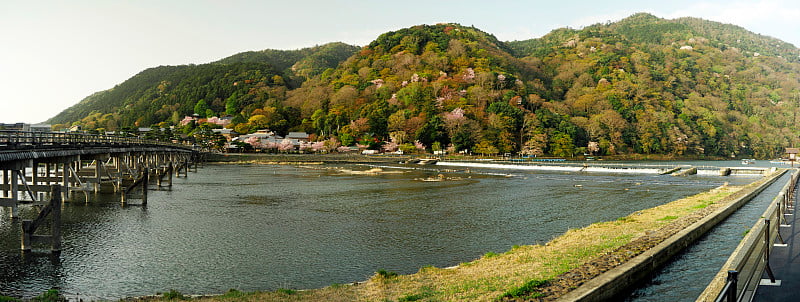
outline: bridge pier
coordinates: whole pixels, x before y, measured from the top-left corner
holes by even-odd
[[[48,240],[51,244],[51,252],[56,253],[61,251],[61,201],[61,187],[58,185],[52,185],[50,193],[50,200],[48,204],[44,206],[35,220],[23,220],[22,228],[21,249],[24,252],[31,252],[32,244],[39,240]],[[35,232],[45,221],[49,214],[51,222],[50,225],[51,235],[36,235]]]
[[[19,161],[4,162],[0,163],[0,167],[3,171],[3,185],[4,197],[0,199],[0,206],[9,207],[11,208],[10,217],[13,219],[19,219],[19,210],[18,205],[21,201],[19,184],[21,179],[26,190],[30,195],[32,199],[34,196],[25,180],[25,169],[33,164],[33,160],[17,160]]]
[[[72,200],[76,191],[99,193],[110,184],[114,192],[121,192],[122,202],[126,204],[128,197],[124,195],[132,190],[122,188],[128,180],[132,182],[131,186],[141,185],[143,189],[141,196],[146,205],[146,181],[150,181],[151,176],[156,177],[157,187],[172,187],[174,173],[179,177],[183,168],[183,177],[188,177],[188,173],[196,157],[189,153],[151,152],[110,152],[85,155],[57,156],[11,161],[0,161],[0,171],[2,171],[2,179],[0,205],[11,208],[10,215],[14,220],[19,217],[19,203],[36,202],[43,199],[49,191],[49,185],[58,184],[64,188],[60,192],[62,201]],[[137,176],[143,178],[137,183]]]
[[[172,186],[172,173],[179,175],[181,167],[187,177],[190,164],[200,159],[199,152],[182,145],[122,137],[66,133],[42,133],[0,130],[0,170],[2,174],[0,206],[10,208],[11,219],[20,219],[20,204],[44,200],[48,195],[51,202],[43,207],[36,220],[22,220],[21,250],[31,251],[31,244],[40,239],[49,239],[52,251],[56,252],[61,249],[60,226],[60,215],[61,203],[72,198],[75,191],[103,191],[103,184],[111,184],[115,192],[120,192],[123,205],[127,200],[127,194],[140,184],[142,204],[148,204],[148,185],[151,173],[158,178],[159,187],[167,176],[168,186]],[[49,214],[52,234],[47,236],[35,235],[36,229],[45,222]]]

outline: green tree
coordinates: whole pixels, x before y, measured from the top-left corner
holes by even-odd
[[[498,148],[494,146],[491,142],[487,140],[483,140],[475,146],[473,151],[480,154],[485,155],[493,155],[498,153],[499,152]]]
[[[238,92],[236,92],[233,94],[226,100],[225,109],[226,114],[232,115],[236,115],[237,114],[239,109]]]
[[[555,156],[562,157],[572,157],[575,152],[575,146],[572,140],[572,138],[569,134],[557,132],[553,136],[550,145],[551,149],[550,153]]]
[[[205,117],[206,115],[207,110],[209,110],[209,109],[208,105],[204,99],[202,99],[198,101],[194,107],[194,113]]]

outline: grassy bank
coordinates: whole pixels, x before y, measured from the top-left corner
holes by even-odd
[[[761,181],[742,187],[725,186],[653,208],[639,211],[613,221],[596,223],[584,228],[571,230],[543,245],[515,246],[503,253],[487,253],[479,259],[450,268],[423,267],[416,274],[400,275],[380,270],[368,280],[357,284],[337,285],[311,290],[280,290],[272,292],[245,293],[233,291],[223,296],[195,298],[204,301],[488,301],[530,299],[546,301],[554,299],[605,271],[614,267],[641,253],[729,202],[747,190],[741,189],[757,186]]]

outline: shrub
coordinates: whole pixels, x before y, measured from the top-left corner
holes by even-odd
[[[376,271],[376,274],[381,277],[386,279],[390,279],[398,276],[399,275],[395,272],[390,272],[383,269]]]
[[[276,289],[276,293],[287,295],[293,295],[297,293],[297,291],[295,290],[289,289],[285,289],[281,288],[277,290]]]
[[[32,301],[41,302],[64,302],[69,301],[56,289],[51,289],[46,292],[40,295],[33,298]]]
[[[186,300],[186,298],[183,294],[178,291],[171,289],[170,291],[163,294],[162,296],[163,300]]]

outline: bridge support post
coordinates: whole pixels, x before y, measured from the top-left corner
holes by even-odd
[[[37,161],[33,161],[33,164],[31,170],[31,174],[32,176],[31,181],[33,185],[37,185],[38,183],[39,178],[38,175],[38,168],[39,164]],[[23,170],[23,177],[25,176],[24,169]]]
[[[62,192],[62,198],[66,200],[70,191],[69,180],[69,171],[68,167],[69,161],[65,160],[61,163],[62,171],[62,178],[61,180],[62,184],[61,184],[64,188],[66,192]],[[56,169],[58,169],[58,164],[56,164]]]
[[[142,184],[141,182],[142,190],[142,204],[146,206],[148,199],[148,187],[150,170],[147,168],[144,169]]]
[[[28,252],[31,250],[33,242],[37,239],[49,239],[51,246],[51,252],[56,253],[61,252],[61,187],[57,185],[51,186],[50,201],[42,210],[35,220],[24,220],[22,226],[21,251]],[[51,234],[48,236],[39,236],[34,234],[36,230],[45,220],[48,215],[50,215],[51,221]]]
[[[11,219],[18,219],[20,214],[19,215],[19,210],[18,205],[19,199],[18,176],[19,174],[17,170],[10,170],[11,175],[11,198],[12,204]]]
[[[4,188],[2,191],[2,197],[8,197],[9,191],[6,189],[9,184],[9,170],[3,169],[2,172],[3,181]]]
[[[168,176],[168,186],[171,187],[172,187],[172,179],[173,181],[172,171],[174,168],[173,162],[171,160],[168,165],[168,170],[166,173]]]
[[[95,177],[94,189],[94,193],[98,193],[100,191],[101,177],[101,173],[100,169],[102,164],[102,160],[98,159],[94,160],[95,165],[94,174],[95,172],[94,179]]]

